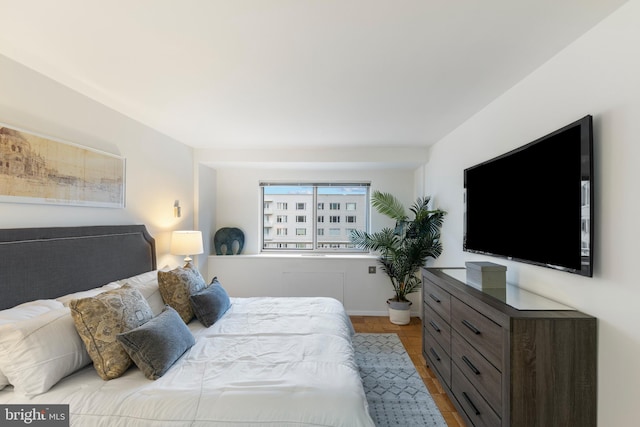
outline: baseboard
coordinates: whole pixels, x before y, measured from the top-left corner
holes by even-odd
[[[365,311],[351,310],[347,310],[347,314],[350,316],[388,316],[389,314],[390,313],[386,310],[382,311]],[[421,314],[419,310],[412,310],[411,313],[411,317],[421,317],[420,314]]]

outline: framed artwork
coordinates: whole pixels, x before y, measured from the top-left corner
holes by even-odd
[[[70,143],[57,140],[5,126],[0,123],[0,202],[51,204],[119,208],[123,208],[125,203],[125,161],[122,157]]]

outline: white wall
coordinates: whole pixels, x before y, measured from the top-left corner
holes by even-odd
[[[367,315],[384,316],[388,314],[386,300],[393,296],[391,285],[387,276],[380,268],[374,256],[336,256],[332,255],[320,256],[291,255],[285,256],[256,255],[239,256],[210,256],[209,261],[209,272],[217,277],[231,296],[238,297],[267,296],[277,297],[284,296],[322,296],[335,298],[342,302],[349,315]],[[413,316],[419,316],[421,308],[420,301],[421,293],[409,294],[409,300],[413,302],[411,309]],[[376,266],[376,273],[368,274],[368,266]]]
[[[204,253],[194,258],[197,263],[197,267],[204,276],[208,277],[207,267],[209,266],[207,261],[210,254],[215,253],[213,241],[216,228],[215,227],[216,219],[215,206],[217,179],[217,175],[215,170],[202,164],[195,165],[197,171],[196,180],[197,197],[196,202],[196,222],[193,228],[202,231],[203,239]]]
[[[425,170],[424,183],[426,192],[434,195],[440,207],[450,212],[443,227],[444,253],[435,263],[440,266],[461,266],[467,260],[484,257],[462,252],[463,169],[527,143],[587,114],[594,115],[596,184],[595,189],[595,273],[592,279],[552,270],[488,257],[484,258],[508,266],[508,280],[597,317],[599,321],[599,354],[598,421],[601,426],[629,426],[638,424],[635,408],[639,397],[640,365],[637,361],[640,354],[640,281],[637,268],[640,233],[640,199],[638,195],[638,167],[640,163],[640,58],[640,0],[632,0],[531,75],[473,117],[433,147]],[[550,208],[541,201],[539,207],[542,215]]]
[[[310,168],[303,169],[253,168],[218,168],[217,173],[216,206],[216,229],[223,227],[237,227],[243,230],[245,235],[245,245],[244,254],[260,254],[261,200],[259,182],[264,181],[329,182],[370,181],[372,190],[391,192],[408,207],[413,201],[413,169],[323,169],[322,163]],[[372,210],[371,215],[372,230],[378,229],[384,226],[394,226],[392,221]],[[335,150],[335,155],[339,156],[339,150]]]
[[[168,255],[171,231],[177,229],[192,229],[194,219],[193,150],[185,145],[153,130],[57,83],[5,57],[0,55],[0,123],[10,126],[126,157],[126,208],[118,209],[7,203],[0,203],[0,228],[122,224],[136,223],[145,224],[156,240],[159,265],[169,264],[176,265],[181,261],[178,257]],[[183,214],[181,218],[173,218],[173,204],[175,199],[180,199]]]
[[[393,295],[391,286],[385,274],[378,267],[376,275],[368,275],[368,266],[378,266],[373,258],[317,257],[291,257],[257,256],[260,252],[261,212],[260,181],[281,181],[285,180],[327,182],[370,181],[372,190],[392,192],[408,207],[414,202],[414,174],[411,168],[392,169],[370,168],[349,169],[341,168],[328,168],[324,162],[319,162],[308,168],[275,168],[268,165],[250,168],[218,166],[216,177],[217,184],[215,205],[216,229],[223,227],[238,227],[245,232],[245,247],[243,254],[251,256],[210,256],[208,266],[209,278],[217,275],[233,296],[269,295],[274,296],[295,295],[312,292],[311,287],[304,288],[304,282],[298,290],[292,289],[288,284],[289,273],[316,273],[317,278],[323,271],[341,274],[344,279],[343,302],[349,314],[386,315],[386,300]],[[393,221],[373,211],[371,215],[372,229],[376,230],[386,226],[394,226]],[[337,160],[341,157],[341,150],[334,150],[333,155]],[[414,304],[414,315],[419,314],[419,304]],[[419,293],[411,297],[419,302]],[[315,287],[318,295],[322,294],[319,287]]]

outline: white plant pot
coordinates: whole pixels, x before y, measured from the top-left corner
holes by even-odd
[[[410,310],[411,302],[393,302],[395,301],[387,301],[389,308],[388,306],[390,322],[399,325],[405,325],[410,323]]]
[[[410,309],[404,310],[400,310],[388,308],[389,312],[389,318],[391,323],[399,325],[405,325],[410,323]]]

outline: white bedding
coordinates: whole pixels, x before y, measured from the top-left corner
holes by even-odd
[[[71,425],[84,427],[97,426],[149,427],[182,426],[279,426],[373,426],[351,345],[352,326],[340,302],[329,298],[232,298],[232,308],[213,326],[205,328],[195,319],[188,325],[196,338],[196,344],[181,357],[164,376],[155,381],[148,380],[134,365],[120,378],[104,382],[90,365],[62,380],[46,393],[30,398],[16,395],[10,386],[0,392],[0,403],[70,404]]]

